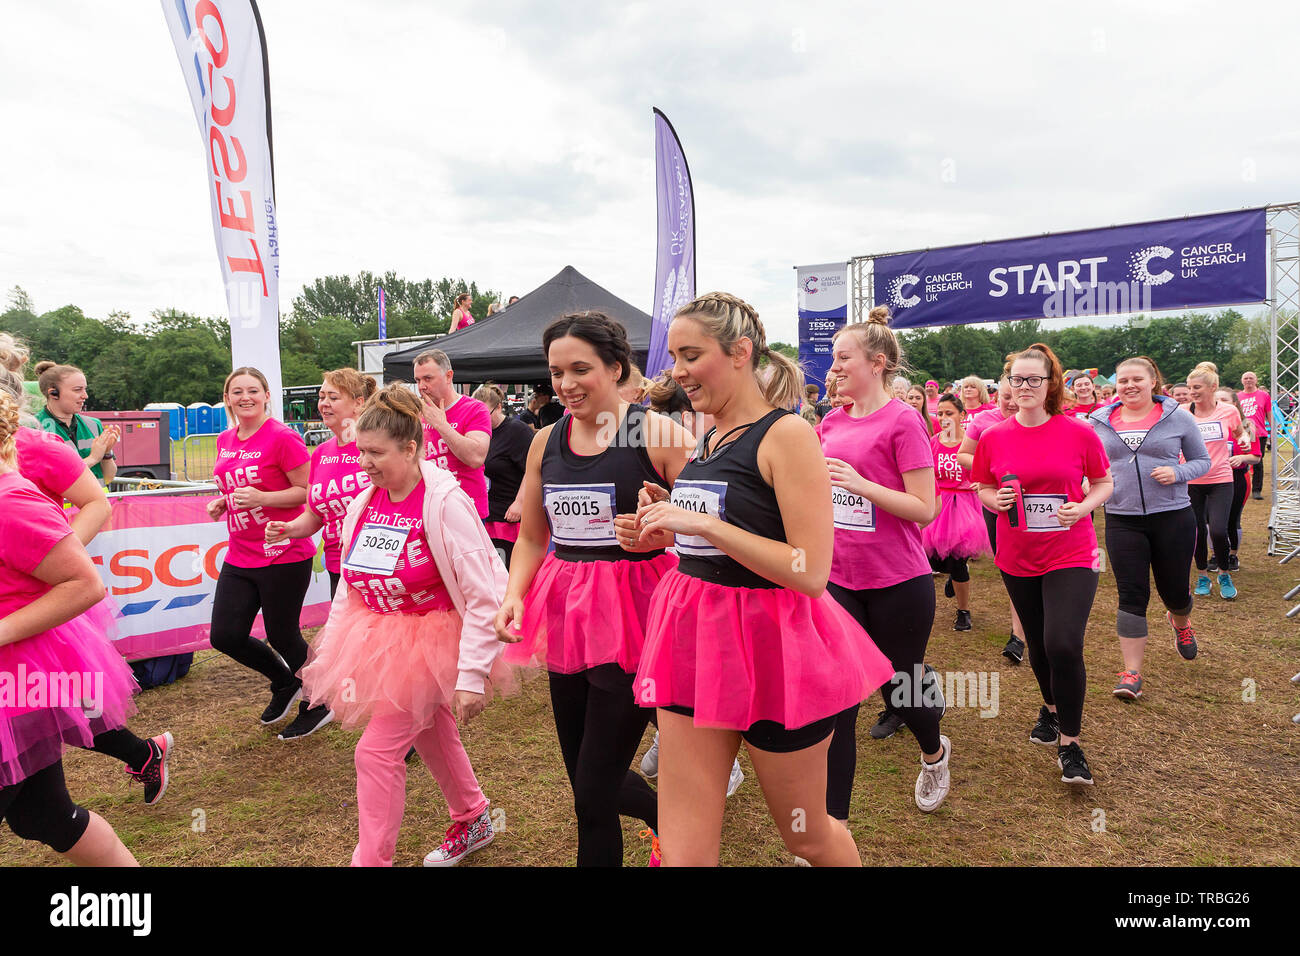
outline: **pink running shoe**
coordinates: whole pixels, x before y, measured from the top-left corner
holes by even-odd
[[[424,858],[424,867],[448,867],[456,865],[466,856],[490,843],[495,836],[489,812],[486,808],[473,822],[454,822],[448,829],[443,843]]]

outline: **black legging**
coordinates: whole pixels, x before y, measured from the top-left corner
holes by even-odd
[[[331,572],[327,571],[330,581],[330,596],[332,601],[336,594],[337,588],[341,579],[341,572]]]
[[[941,574],[950,575],[955,583],[964,583],[969,582],[970,578],[967,559],[954,557],[938,558],[930,555],[929,562],[932,570]]]
[[[1229,549],[1232,553],[1238,551],[1240,523],[1242,514],[1247,496],[1249,467],[1233,470],[1234,481],[1233,486],[1233,495],[1228,517],[1227,533]]]
[[[1189,484],[1188,491],[1196,522],[1197,538],[1194,558],[1199,571],[1207,570],[1207,551],[1206,526],[1209,526],[1209,540],[1213,547],[1214,556],[1220,571],[1227,571],[1229,557],[1228,518],[1233,496],[1233,482],[1209,484]]]
[[[1250,466],[1253,470],[1251,485],[1252,490],[1252,494],[1262,494],[1263,489],[1264,467],[1263,462],[1269,446],[1269,436],[1265,435],[1260,437],[1260,461]]]
[[[147,741],[140,738],[127,728],[123,727],[115,730],[106,731],[94,737],[92,745],[89,750],[115,758],[133,769],[140,770],[152,755]]]
[[[1021,621],[1030,661],[1045,704],[1056,706],[1061,735],[1073,737],[1080,733],[1086,683],[1083,647],[1085,630],[1098,585],[1099,573],[1089,568],[1065,568],[1034,577],[1021,577],[1000,572]]]
[[[312,558],[259,568],[240,568],[228,562],[223,564],[215,590],[210,640],[213,647],[268,678],[276,691],[286,688],[299,681],[295,675],[307,660],[308,647],[301,633],[299,622],[303,601],[311,579]],[[269,645],[251,637],[251,628],[260,609]]]
[[[657,832],[657,795],[640,776],[628,769],[643,736],[652,711],[637,706],[631,687],[632,675],[625,675],[613,664],[573,674],[547,673],[557,734],[573,792],[578,836],[577,866],[622,866],[623,844],[620,814],[640,819]]]
[[[940,750],[939,730],[941,710],[926,704],[917,682],[935,615],[936,600],[931,575],[924,574],[888,587],[853,591],[830,582],[828,590],[836,600],[864,629],[895,668],[895,677],[881,688],[887,711],[897,714],[912,732],[925,754]],[[837,716],[835,732],[828,750],[827,813],[836,819],[847,820],[856,768],[856,724],[859,708],[855,705]],[[905,706],[896,706],[890,699],[896,695]]]
[[[42,842],[57,852],[66,853],[80,840],[90,822],[89,812],[74,804],[67,790],[61,760],[30,775],[18,783],[0,789],[0,819],[6,821],[13,833],[23,839]]]
[[[510,562],[515,542],[502,539],[492,538],[490,540],[502,558],[503,563],[509,570]]]
[[[1150,578],[1154,576],[1157,591],[1164,606],[1176,615],[1189,614],[1193,603],[1188,581],[1196,535],[1195,517],[1191,506],[1182,509],[1146,515],[1106,514],[1105,542],[1118,593],[1117,634],[1126,638],[1148,637],[1147,610],[1151,595]]]

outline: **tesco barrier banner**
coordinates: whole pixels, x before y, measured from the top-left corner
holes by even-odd
[[[651,379],[670,366],[667,343],[668,327],[678,308],[695,298],[696,279],[695,264],[695,213],[692,182],[683,149],[672,125],[661,111],[654,109],[657,216],[657,246],[655,288],[651,335],[644,374]]]
[[[879,256],[873,259],[874,301],[891,307],[894,329],[1023,319],[1118,314],[1262,302],[1267,299],[1266,212],[1263,208],[1107,228]]]
[[[276,418],[282,417],[278,295],[279,241],[273,177],[269,82],[264,35],[257,6],[252,0],[162,0],[163,12],[173,40],[204,145],[216,247],[228,303],[233,367],[257,366],[268,378]]]
[[[205,512],[209,497],[140,496],[110,499],[112,510],[109,525],[86,546],[117,609],[115,645],[126,660],[133,660],[170,655],[208,648],[214,594],[228,539],[225,521],[212,521]],[[329,612],[329,578],[323,567],[319,548],[301,618],[303,628],[324,624]],[[260,614],[253,629],[254,637],[265,637]]]
[[[820,265],[797,267],[798,294],[799,354],[807,382],[817,385],[824,392],[826,376],[832,362],[832,340],[835,333],[845,325],[848,313],[848,267],[844,262]]]

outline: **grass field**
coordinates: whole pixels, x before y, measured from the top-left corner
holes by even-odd
[[[1114,578],[1104,573],[1087,635],[1088,688],[1082,740],[1098,783],[1077,790],[1060,783],[1054,753],[1027,740],[1040,700],[1029,665],[1010,666],[999,653],[1008,636],[1007,603],[990,561],[973,569],[973,632],[952,632],[953,604],[942,597],[927,659],[941,671],[988,672],[999,680],[997,716],[981,717],[977,708],[951,708],[943,726],[953,742],[952,793],[941,810],[927,817],[916,810],[912,794],[919,754],[907,731],[879,743],[865,733],[878,708],[869,701],[860,721],[858,774],[850,823],[865,863],[879,865],[1294,865],[1300,861],[1295,835],[1300,819],[1300,728],[1289,720],[1300,708],[1300,690],[1287,682],[1300,667],[1299,623],[1285,620],[1283,594],[1300,575],[1265,555],[1267,503],[1251,501],[1246,508],[1238,600],[1201,599],[1194,614],[1201,654],[1190,664],[1179,657],[1161,614],[1153,613],[1142,701],[1120,703],[1110,693],[1120,664],[1115,633]],[[346,865],[356,841],[353,750],[357,735],[334,726],[295,744],[283,744],[256,720],[268,697],[265,680],[223,657],[204,651],[186,679],[143,695],[132,728],[143,736],[170,729],[177,739],[170,790],[160,804],[150,809],[114,760],[75,750],[64,758],[73,798],[107,817],[142,863],[156,865]],[[486,795],[505,813],[503,832],[465,865],[572,865],[577,848],[571,795],[555,739],[545,680],[533,680],[517,696],[495,703],[463,732]],[[777,837],[744,753],[747,781],[728,803],[721,860],[728,865],[791,865],[791,858]],[[418,866],[449,823],[439,790],[420,765],[412,764],[397,864]],[[49,864],[57,860],[40,845],[24,843],[0,830],[0,858],[10,864]],[[643,866],[649,853],[633,821],[625,820],[626,863]]]

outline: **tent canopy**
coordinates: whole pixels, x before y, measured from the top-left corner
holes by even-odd
[[[542,350],[542,334],[549,324],[567,313],[586,310],[600,311],[624,325],[637,363],[644,367],[649,345],[652,317],[593,282],[568,265],[558,274],[501,312],[453,334],[387,354],[384,358],[384,381],[412,381],[414,357],[429,348],[439,348],[449,355],[457,383],[536,383],[550,380],[549,368]]]

